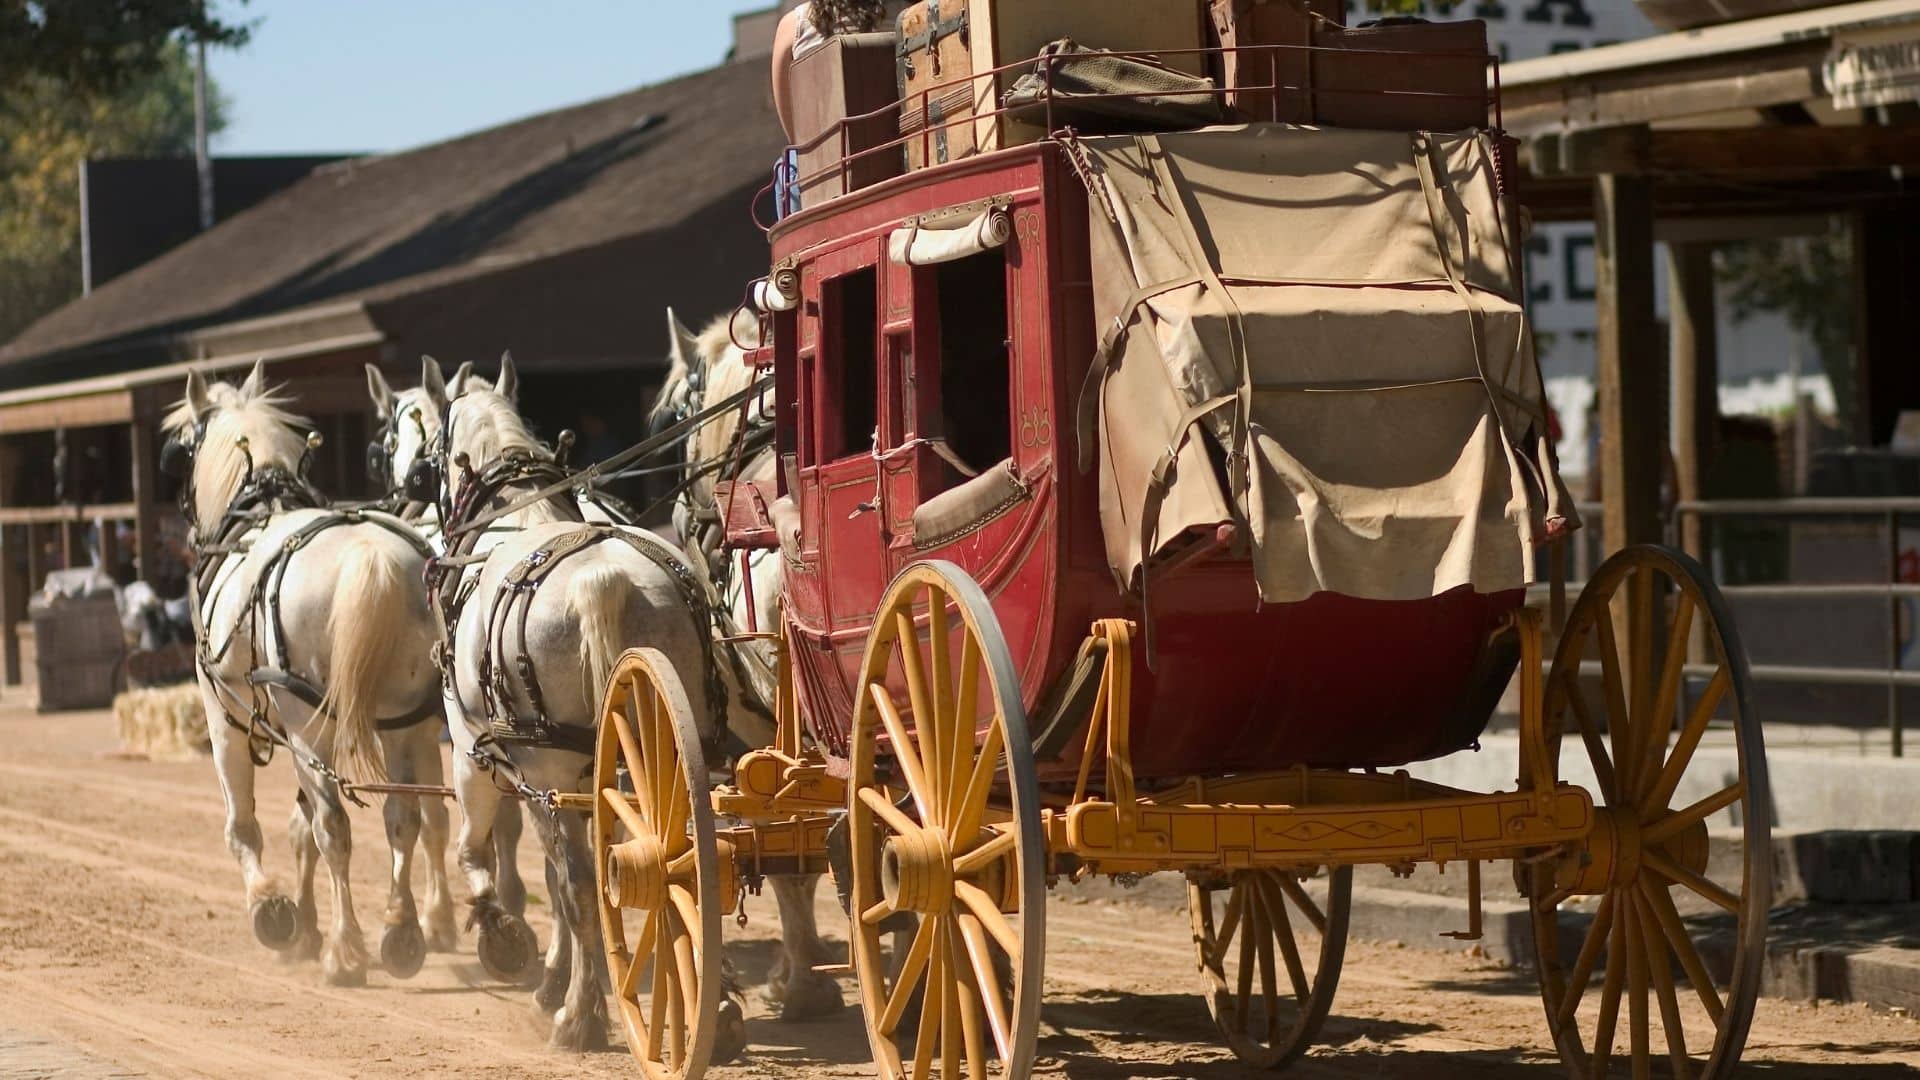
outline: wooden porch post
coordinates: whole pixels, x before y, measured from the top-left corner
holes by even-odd
[[[1719,411],[1717,396],[1718,374],[1712,250],[1708,245],[1695,243],[1668,245],[1671,372],[1673,391],[1673,436],[1678,496],[1683,502],[1703,499],[1703,481],[1717,451]],[[1684,516],[1679,523],[1681,547],[1691,556],[1705,561],[1705,523],[1696,516]]]
[[[156,416],[143,395],[136,398],[131,425],[131,454],[132,490],[136,516],[135,522],[137,570],[141,579],[150,581],[158,565],[159,515],[157,459],[159,432]]]
[[[25,530],[0,525],[0,674],[6,686],[20,686],[23,681],[22,655],[18,624],[25,617],[28,586],[21,571],[25,553],[21,547]],[[16,502],[19,455],[11,440],[0,436],[0,506],[11,506]]]
[[[1641,175],[1601,174],[1595,180],[1596,357],[1599,391],[1604,547],[1610,553],[1635,543],[1658,542],[1662,539],[1660,512],[1661,464],[1668,444],[1666,428],[1667,395],[1654,306],[1653,211],[1650,181]]]

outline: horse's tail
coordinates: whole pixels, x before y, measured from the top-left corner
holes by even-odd
[[[391,548],[372,537],[362,536],[349,541],[343,549],[328,624],[331,664],[321,708],[322,723],[332,729],[335,763],[351,777],[384,779],[384,757],[378,744],[376,711],[382,682],[394,660],[404,652],[402,636],[410,621],[399,614],[409,608],[408,581],[404,562]]]
[[[580,633],[580,660],[589,695],[589,706],[596,709],[604,694],[614,666],[625,645],[624,627],[627,602],[632,585],[624,571],[611,563],[596,563],[583,569],[571,578],[567,586],[566,600]]]

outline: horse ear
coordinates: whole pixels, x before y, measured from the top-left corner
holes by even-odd
[[[690,370],[693,362],[698,353],[698,337],[682,323],[670,306],[667,310],[667,317],[670,336],[670,361],[674,367]]]
[[[193,424],[197,426],[205,420],[212,408],[207,384],[199,369],[189,369],[186,390],[183,400]]]
[[[452,379],[447,382],[447,395],[449,400],[457,399],[465,394],[473,377],[473,366],[470,360],[459,365]]]
[[[438,364],[432,357],[423,355],[421,385],[436,413],[443,412],[449,403],[448,389]]]
[[[495,386],[495,391],[506,399],[517,403],[517,372],[510,351],[502,351],[500,374]]]
[[[376,366],[370,363],[365,365],[369,393],[372,400],[376,419],[384,422],[390,419],[392,412],[393,392],[382,371]]]
[[[264,359],[257,359],[246,378],[241,385],[239,391],[240,396],[245,399],[257,398],[262,392],[264,384]]]

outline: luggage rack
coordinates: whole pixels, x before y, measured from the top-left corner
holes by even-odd
[[[919,145],[922,160],[931,161],[937,136],[964,126],[1015,121],[1032,124],[1030,106],[1008,107],[996,92],[993,109],[937,118],[934,102],[961,90],[977,98],[980,82],[1040,73],[1045,88],[1037,100],[1047,138],[1075,133],[1066,115],[1077,104],[1104,101],[1139,101],[1149,97],[1208,98],[1218,101],[1221,123],[1294,122],[1281,115],[1285,105],[1305,101],[1316,114],[1322,96],[1442,101],[1482,101],[1494,132],[1505,130],[1500,100],[1500,58],[1484,50],[1418,50],[1295,44],[1264,44],[1142,51],[1103,50],[1039,55],[934,84],[911,95],[870,111],[843,117],[817,136],[791,146],[775,170],[783,169],[788,156],[806,154],[838,140],[839,158],[829,166],[789,177],[790,187],[803,191],[837,175],[843,192],[851,195],[854,166]],[[1483,61],[1489,71],[1485,92],[1476,95],[1443,90],[1334,87],[1317,85],[1311,75],[1303,82],[1281,80],[1282,60],[1288,57],[1311,68],[1314,55],[1373,56]],[[1239,64],[1242,80],[1230,86],[1210,77],[1206,86],[1107,93],[1078,93],[1066,99],[1052,91],[1062,66],[1094,56],[1114,57],[1167,68],[1169,58],[1202,57],[1209,70],[1225,70],[1227,58],[1259,62]],[[917,111],[915,129],[873,146],[855,148],[854,133],[892,116],[903,120]],[[1234,96],[1266,100],[1265,115],[1227,104]],[[1267,82],[1244,82],[1245,73],[1265,70]],[[755,217],[764,232],[774,226]],[[767,195],[774,187],[771,182],[759,194]],[[795,212],[802,213],[841,195]],[[1150,130],[1182,130],[1177,125]],[[921,172],[938,164],[901,173]]]

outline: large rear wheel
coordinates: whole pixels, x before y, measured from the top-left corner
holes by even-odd
[[[1771,894],[1770,797],[1760,724],[1749,706],[1747,660],[1722,596],[1696,561],[1663,547],[1628,547],[1605,562],[1593,576],[1570,614],[1545,688],[1545,758],[1558,769],[1560,732],[1577,731],[1598,800],[1595,829],[1587,844],[1536,864],[1531,880],[1539,977],[1555,1042],[1574,1080],[1598,1080],[1614,1073],[1719,1080],[1731,1075],[1744,1047],[1759,987]],[[1562,904],[1583,896],[1591,916],[1568,965],[1562,946]],[[1713,763],[1698,755],[1705,740],[1721,751]],[[1731,769],[1723,752],[1728,743],[1736,751]]]
[[[649,1080],[696,1080],[714,1057],[721,1001],[721,916],[732,898],[725,894],[704,762],[692,709],[670,661],[656,649],[638,648],[624,653],[616,664],[603,705],[593,776],[592,842],[596,858],[598,904],[614,995],[630,1048]]]
[[[976,582],[949,562],[912,565],[895,579],[879,607],[857,686],[852,738],[849,815],[853,956],[872,1049],[883,1078],[922,1080],[935,1070],[942,1079],[1028,1076],[1037,1043],[1044,951],[1045,848],[1037,783],[1016,670],[992,609]],[[889,963],[880,946],[883,931],[903,924],[912,928],[912,945]]]

